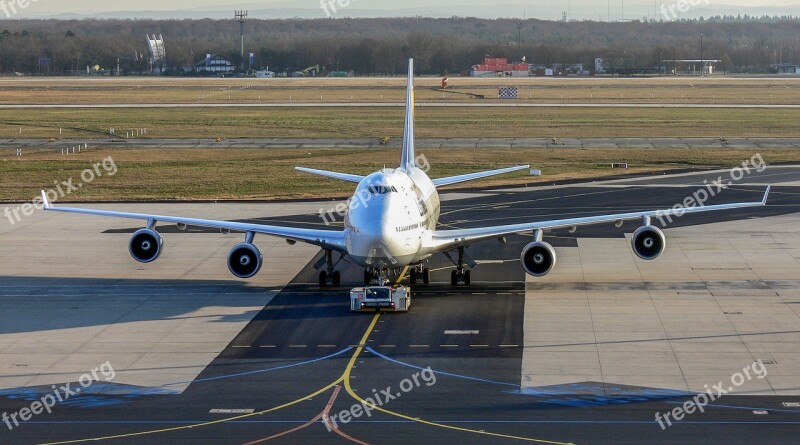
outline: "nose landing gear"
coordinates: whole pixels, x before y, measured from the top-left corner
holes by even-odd
[[[391,282],[388,278],[389,270],[384,268],[382,269],[364,269],[364,282],[365,286],[369,286],[373,284],[373,281],[378,286],[386,286]]]
[[[409,280],[411,284],[416,284],[420,279],[425,284],[430,284],[430,271],[427,267],[423,267],[422,263],[414,265],[410,270],[409,275]]]

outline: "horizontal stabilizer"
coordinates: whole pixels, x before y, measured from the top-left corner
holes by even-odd
[[[473,173],[469,174],[440,178],[432,180],[435,186],[440,187],[483,178],[517,171],[527,169],[531,166],[528,165],[518,166],[500,169]]]
[[[295,167],[295,171],[296,170],[307,173],[331,178],[350,182],[357,183],[361,182],[364,178],[364,176],[355,175],[322,170],[313,169],[302,167]]]

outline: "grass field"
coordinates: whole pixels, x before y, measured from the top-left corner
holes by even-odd
[[[364,174],[397,162],[397,149],[150,149],[132,148],[90,151],[66,157],[59,156],[60,138],[105,138],[110,127],[122,135],[127,130],[147,128],[147,138],[371,138],[402,137],[403,110],[399,107],[381,108],[354,107],[204,108],[36,109],[0,110],[0,139],[13,139],[6,147],[16,147],[15,138],[52,138],[52,149],[26,150],[20,159],[0,143],[0,201],[30,200],[41,189],[79,175],[96,162],[111,155],[119,169],[117,175],[100,177],[68,197],[72,201],[115,200],[150,200],[287,199],[343,196],[351,191],[352,185],[297,173],[292,167],[300,165]],[[481,108],[467,106],[479,96],[493,97],[499,85],[519,85],[523,101],[622,103],[744,103],[751,104],[800,103],[800,79],[750,79],[713,77],[707,78],[587,79],[490,79],[452,78],[448,92],[437,91],[439,78],[419,78],[417,100],[465,102],[463,107],[422,107],[416,110],[417,138],[628,137],[799,137],[800,109],[624,108]],[[359,101],[372,102],[403,101],[405,78],[300,79],[38,78],[0,79],[0,104],[60,103],[64,104],[159,103],[237,103],[282,101]],[[517,148],[497,150],[451,149],[425,150],[436,177],[525,163],[544,170],[543,177],[533,178],[523,172],[466,185],[477,186],[526,183],[688,168],[722,168],[739,164],[754,153],[731,149],[581,149],[564,146],[556,149]],[[797,162],[800,158],[796,150],[773,147],[760,150],[767,162]],[[612,162],[629,162],[629,170],[611,170],[599,165]]]
[[[381,77],[377,78],[327,78],[223,79],[149,78],[0,78],[0,104],[98,104],[121,103],[259,103],[282,102],[398,102],[404,99],[405,77]],[[450,77],[450,89],[444,92],[439,90],[441,80],[437,77],[417,78],[417,101],[473,102],[477,100],[497,101],[497,87],[502,86],[518,86],[520,101],[542,103],[675,103],[714,104],[800,104],[800,78],[745,78],[714,76],[708,77],[604,78],[486,78]]]
[[[55,183],[73,178],[75,184],[81,182],[81,172],[111,155],[117,172],[114,176],[104,175],[88,183],[63,199],[68,201],[193,200],[269,200],[345,196],[352,192],[351,184],[305,174],[292,170],[297,165],[362,174],[398,164],[398,150],[332,149],[301,150],[297,149],[192,149],[170,150],[146,149],[125,149],[121,150],[92,150],[67,157],[44,152],[17,158],[4,153],[0,160],[0,201],[21,201],[33,199],[41,189],[52,189]],[[729,149],[707,150],[672,149],[668,150],[628,149],[509,149],[505,150],[435,149],[422,152],[431,166],[431,178],[528,163],[544,172],[542,177],[530,177],[527,171],[464,184],[468,187],[508,184],[516,185],[601,176],[691,168],[725,168],[739,165],[753,154],[745,151]],[[760,152],[767,163],[798,161],[796,150],[766,149]],[[629,170],[613,170],[600,164],[620,161],[629,163]]]
[[[147,128],[147,138],[228,138],[251,137],[366,138],[401,137],[404,111],[399,107],[388,108],[224,108],[158,109],[34,109],[0,110],[0,138],[74,138],[103,136],[111,127],[124,136],[125,130]],[[800,136],[800,109],[707,109],[563,108],[502,108],[439,107],[416,109],[416,132],[418,138],[477,137],[794,137]]]

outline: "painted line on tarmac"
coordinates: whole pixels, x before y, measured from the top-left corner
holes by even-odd
[[[507,386],[519,389],[521,385],[517,384],[514,384],[492,380],[458,374],[437,370],[433,370],[434,373],[462,379],[470,380],[499,385]],[[396,364],[419,370],[423,370],[427,368],[403,362],[385,355],[377,351],[370,347],[367,347],[366,350],[378,357]]]

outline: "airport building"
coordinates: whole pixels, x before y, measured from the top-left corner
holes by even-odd
[[[475,77],[529,77],[529,68],[528,64],[524,62],[514,63],[509,63],[507,58],[496,58],[486,57],[482,64],[472,65],[470,72],[470,76]]]
[[[773,64],[772,66],[775,73],[780,74],[800,74],[800,65],[796,64],[784,63],[779,64]]]
[[[150,70],[152,75],[160,75],[164,73],[166,61],[165,48],[163,36],[153,34],[152,36],[148,35],[146,37],[148,46]]]
[[[195,64],[195,70],[198,72],[210,72],[226,74],[235,72],[237,68],[236,64],[225,58],[219,55],[208,54],[205,59]]]
[[[668,59],[662,61],[661,73],[674,75],[678,74],[697,75],[713,75],[722,61],[715,59]]]

